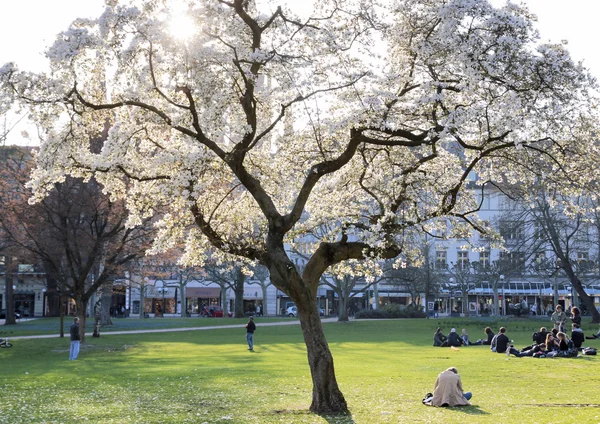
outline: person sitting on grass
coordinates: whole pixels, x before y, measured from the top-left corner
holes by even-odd
[[[423,400],[424,405],[443,407],[464,406],[470,406],[469,400],[472,396],[471,392],[464,393],[463,391],[461,379],[456,368],[455,367],[451,367],[440,373],[437,378],[434,386],[433,395]]]
[[[484,339],[479,339],[474,343],[471,344],[473,345],[491,345],[493,339],[495,335],[491,328],[489,327],[485,327],[484,332],[488,338]]]
[[[466,329],[463,328],[462,331],[461,338],[464,345],[467,346],[471,344]]]
[[[561,351],[565,351],[569,350],[569,340],[565,332],[560,332],[557,334],[558,342],[558,350]]]
[[[460,336],[456,333],[456,329],[452,328],[450,333],[448,335],[447,340],[448,346],[458,347],[462,345],[463,341]]]
[[[597,333],[591,336],[585,336],[585,339],[596,339],[600,338],[600,329]]]
[[[539,331],[538,332],[534,332],[532,336],[532,340],[536,343],[534,344],[540,344],[545,343],[546,337],[548,333],[548,331],[546,327],[541,327]]]
[[[443,333],[442,328],[438,327],[434,335],[433,342],[433,346],[437,346],[440,347],[445,346],[443,347],[448,346],[447,339],[447,338]]]
[[[496,353],[506,353],[508,349],[508,351],[517,357],[521,357],[520,352],[510,344],[510,339],[505,335],[506,330],[504,326],[499,329],[499,333],[496,337]]]
[[[552,331],[547,336],[545,344],[546,346],[546,350],[547,354],[549,352],[558,351],[560,345],[559,341]]]
[[[573,342],[574,347],[580,350],[585,339],[584,334],[579,324],[573,323],[572,327],[571,338]]]
[[[520,354],[521,357],[528,356],[534,356],[534,353],[539,352],[545,352],[546,350],[546,346],[543,342],[542,344],[533,344],[533,345],[522,348]]]

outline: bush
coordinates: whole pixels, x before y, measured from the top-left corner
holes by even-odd
[[[403,318],[425,318],[426,314],[421,307],[416,307],[412,306],[402,307],[404,305],[392,304],[387,304],[376,310],[362,310],[355,314],[355,318],[362,319]]]

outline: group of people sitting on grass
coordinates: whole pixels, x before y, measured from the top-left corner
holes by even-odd
[[[506,328],[501,327],[497,336],[488,326],[484,330],[486,338],[471,342],[465,328],[462,332],[460,336],[453,327],[447,337],[441,327],[436,330],[433,340],[433,346],[448,347],[456,347],[474,345],[489,345],[492,352],[513,354],[518,357],[529,356],[577,356],[577,352],[581,350],[585,339],[593,339],[600,338],[600,331],[593,336],[585,337],[581,327],[581,316],[578,307],[571,308],[571,316],[572,328],[570,339],[564,330],[564,323],[567,318],[559,304],[551,318],[554,323],[554,328],[548,332],[547,327],[541,327],[539,331],[533,333],[532,338],[533,344],[525,347],[520,350],[516,349],[506,334]]]
[[[455,347],[474,345],[490,345],[495,335],[489,326],[484,329],[487,336],[487,339],[480,339],[475,342],[471,342],[465,328],[463,329],[461,335],[458,335],[455,328],[452,328],[448,336],[444,335],[442,328],[437,328],[433,340],[433,346],[444,347],[450,346]]]

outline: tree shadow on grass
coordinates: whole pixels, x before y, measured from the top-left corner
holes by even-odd
[[[470,406],[451,408],[454,410],[462,412],[469,415],[489,415],[490,413],[482,409],[476,405],[471,404]]]
[[[271,412],[275,415],[283,416],[287,419],[292,419],[297,416],[305,416],[316,415],[320,417],[325,420],[329,424],[355,424],[355,422],[352,415],[349,411],[347,414],[315,414],[307,410],[275,410]]]

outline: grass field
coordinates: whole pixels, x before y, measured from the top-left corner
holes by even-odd
[[[467,328],[472,340],[483,336],[483,326],[506,327],[517,348],[529,344],[531,333],[547,322],[534,320],[481,321],[460,319],[360,321],[323,324],[334,356],[338,381],[351,410],[351,417],[323,417],[307,412],[311,398],[311,383],[300,326],[260,326],[270,320],[257,318],[256,353],[247,352],[243,327],[245,320],[219,320],[241,327],[169,333],[102,334],[101,338],[88,338],[77,361],[68,361],[69,339],[14,339],[12,349],[0,349],[0,423],[375,423],[543,423],[563,421],[582,423],[600,423],[600,402],[597,391],[600,386],[600,358],[591,356],[575,358],[517,358],[493,353],[485,346],[462,347],[459,351],[431,347],[432,334],[437,326],[442,326],[447,334],[450,327]],[[426,392],[432,391],[437,374],[450,366],[456,366],[461,374],[464,388],[474,393],[471,408],[437,408],[422,406],[421,401]],[[32,333],[27,325],[40,325],[32,321],[10,328],[11,337]],[[597,331],[597,326],[584,324],[587,335]],[[1,327],[0,338],[7,334],[6,327]],[[592,340],[589,345],[599,347],[600,341]]]

